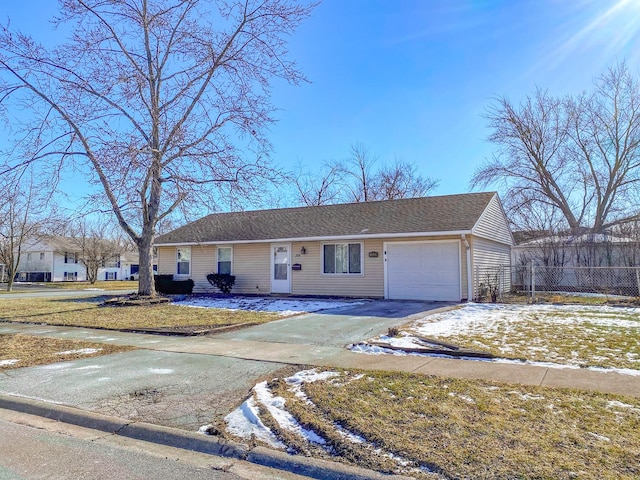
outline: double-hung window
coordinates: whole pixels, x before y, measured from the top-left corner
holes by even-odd
[[[218,247],[217,252],[217,274],[232,274],[232,247]]]
[[[362,243],[337,243],[333,244],[323,244],[323,274],[362,274]]]
[[[191,247],[181,247],[177,249],[177,269],[176,271],[178,275],[190,275],[190,269]]]

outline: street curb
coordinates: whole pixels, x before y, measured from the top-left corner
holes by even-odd
[[[281,470],[321,480],[384,480],[391,479],[398,480],[411,478],[406,476],[388,475],[336,462],[297,455],[292,455],[262,447],[249,448],[245,445],[213,436],[142,422],[134,422],[124,419],[87,411],[68,406],[0,393],[0,409],[10,410],[24,413],[134,439],[197,452],[241,460],[263,466]]]

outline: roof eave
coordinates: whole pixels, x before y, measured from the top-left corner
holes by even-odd
[[[295,237],[285,238],[262,239],[244,240],[218,241],[201,241],[154,243],[154,247],[160,247],[182,245],[212,245],[235,244],[264,243],[292,242],[309,241],[349,240],[381,239],[398,238],[429,237],[452,236],[459,236],[463,234],[472,234],[472,230],[455,230],[451,231],[421,232],[388,233],[330,236]]]

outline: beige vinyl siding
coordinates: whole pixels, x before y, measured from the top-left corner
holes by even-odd
[[[215,272],[216,266],[216,250],[215,246],[209,245],[195,245],[191,247],[191,258],[190,277],[194,282],[193,293],[203,293],[213,291],[213,288],[208,281],[206,277],[209,274]]]
[[[253,244],[239,244],[233,245],[233,250],[232,273],[237,277],[232,293],[253,294],[266,294],[270,293],[270,253],[271,249],[269,243],[255,243]]]
[[[158,274],[170,274],[175,275],[177,266],[176,247],[158,247],[158,255],[157,259],[158,265]]]
[[[501,267],[509,268],[511,257],[511,246],[482,238],[474,237],[471,242],[474,268],[473,274],[475,282],[474,297],[476,294],[479,283],[485,283],[487,274],[497,271]],[[510,274],[505,273],[501,276],[502,280],[501,287],[503,291],[510,289]]]
[[[492,199],[472,230],[474,235],[509,245],[513,245],[513,240],[507,220],[497,195],[495,195]]]
[[[301,264],[301,270],[291,272],[292,280],[291,285],[292,295],[315,295],[365,297],[384,297],[384,262],[382,240],[372,239],[374,240],[347,240],[319,242],[292,242],[292,264]],[[362,243],[363,273],[346,275],[322,274],[322,245],[332,243]],[[378,258],[369,257],[369,252],[378,252]],[[301,254],[302,246],[306,249],[306,254]]]

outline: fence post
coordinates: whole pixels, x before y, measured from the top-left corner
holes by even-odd
[[[535,294],[536,296],[536,289],[535,291],[536,283],[535,266],[532,262],[531,267],[531,295],[532,303],[536,302]]]
[[[636,296],[640,297],[640,267],[636,267],[635,271],[636,275],[636,279],[637,283],[638,295]]]

